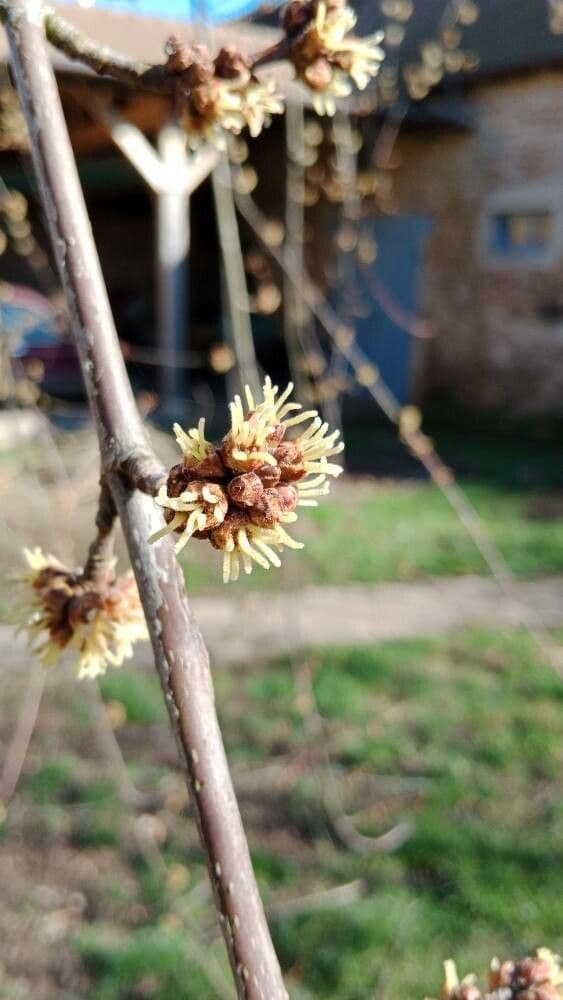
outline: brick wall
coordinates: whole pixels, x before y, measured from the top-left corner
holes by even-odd
[[[444,392],[466,406],[495,406],[516,414],[563,413],[563,71],[552,70],[478,85],[469,95],[477,126],[473,132],[441,132],[434,135],[405,133],[398,144],[399,164],[396,173],[396,186],[401,212],[430,215],[436,223],[427,245],[422,286],[422,309],[436,336],[421,348],[418,389],[423,396]],[[552,213],[556,248],[550,259],[534,264],[524,258],[507,262],[489,250],[486,217],[497,203],[511,211],[548,204]]]

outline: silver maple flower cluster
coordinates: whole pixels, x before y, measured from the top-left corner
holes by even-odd
[[[344,450],[337,431],[331,432],[316,411],[303,411],[300,404],[288,400],[294,386],[289,385],[283,393],[266,377],[262,401],[256,401],[249,387],[245,388],[246,410],[239,395],[230,405],[230,427],[218,447],[205,438],[205,421],[186,432],[178,424],[174,425],[176,440],[183,453],[183,461],[173,467],[155,502],[163,509],[166,525],[150,538],[153,543],[169,533],[177,533],[176,552],[180,552],[192,538],[209,541],[212,546],[223,553],[223,581],[238,580],[241,566],[249,574],[256,564],[265,569],[281,566],[280,553],[284,548],[299,549],[304,546],[292,538],[286,528],[297,520],[297,508],[317,506],[317,498],[329,493],[329,477],[339,476],[343,468],[328,460]],[[294,437],[288,436],[302,424],[308,424]]]
[[[252,60],[234,45],[224,46],[213,59],[205,45],[191,45],[172,37],[167,42],[167,72],[177,79],[182,118],[190,145],[195,149],[201,142],[208,141],[221,148],[225,147],[227,133],[239,134],[246,127],[254,138],[270,123],[272,115],[283,113],[284,104],[273,80],[259,80],[254,72]],[[335,114],[335,99],[351,94],[353,83],[362,91],[377,74],[384,55],[379,43],[383,40],[383,31],[362,39],[352,34],[357,21],[354,11],[342,0],[292,0],[284,10],[282,21],[285,34],[287,58],[293,65],[297,76],[312,93],[314,107],[318,114]]]
[[[535,955],[526,957],[516,961],[510,960],[501,961],[497,958],[492,960],[488,976],[488,989],[481,991],[475,975],[469,975],[460,980],[455,963],[449,960],[444,963],[445,979],[439,1000],[560,1000],[563,996],[563,974],[560,957],[546,948],[539,948]]]
[[[70,570],[53,557],[36,548],[23,550],[27,567],[19,582],[10,616],[18,632],[25,632],[31,650],[46,667],[55,666],[65,653],[73,659],[79,678],[93,678],[106,672],[108,666],[119,667],[132,656],[134,642],[148,638],[146,626],[133,573],[129,571],[119,577],[115,571],[115,560],[111,561],[103,575],[91,580],[81,570]]]
[[[294,65],[298,78],[312,91],[314,107],[318,114],[334,115],[336,109],[335,98],[351,95],[353,83],[362,91],[377,75],[385,53],[380,46],[385,34],[381,31],[364,38],[356,37],[353,33],[357,20],[355,12],[347,5],[346,0],[292,0],[285,9],[283,20],[284,29],[290,45],[290,60]]]

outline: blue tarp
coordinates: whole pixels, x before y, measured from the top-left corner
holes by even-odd
[[[170,18],[176,20],[190,20],[197,16],[203,4],[197,0],[96,0],[82,5],[110,9],[150,16]],[[216,21],[241,17],[259,6],[260,0],[206,0],[207,16],[212,20]]]

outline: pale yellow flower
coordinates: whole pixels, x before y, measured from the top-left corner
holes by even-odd
[[[104,673],[108,666],[121,666],[124,660],[132,656],[134,642],[148,638],[146,625],[132,571],[116,578],[113,566],[109,567],[105,583],[87,580],[80,572],[71,572],[52,556],[45,556],[40,548],[23,550],[28,569],[19,580],[19,591],[10,616],[18,631],[26,632],[31,651],[47,666],[55,665],[66,652],[73,656],[79,678],[97,676]]]
[[[299,549],[304,546],[287,533],[286,526],[296,522],[298,507],[314,507],[329,491],[329,478],[341,474],[342,468],[328,459],[340,454],[344,448],[337,431],[331,432],[315,410],[303,411],[301,405],[289,400],[293,387],[291,383],[282,393],[267,376],[262,389],[262,398],[257,400],[247,385],[244,392],[245,404],[238,394],[230,405],[230,427],[217,449],[205,439],[203,422],[186,433],[176,424],[174,430],[185,461],[170,470],[167,481],[155,501],[163,508],[166,523],[149,541],[154,542],[171,532],[179,535],[175,550],[179,553],[191,538],[210,541],[211,546],[223,553],[223,578],[225,582],[237,580],[241,569],[248,574],[256,564],[267,570],[281,565],[280,553],[286,548]]]

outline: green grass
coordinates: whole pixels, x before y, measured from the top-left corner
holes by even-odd
[[[318,508],[306,511],[292,531],[293,535],[307,544],[303,552],[285,552],[282,571],[255,571],[250,577],[240,581],[238,587],[254,589],[277,588],[293,589],[296,585],[319,584],[375,583],[488,572],[482,557],[465,529],[438,489],[425,483],[407,485],[358,486],[357,491],[349,484]],[[544,493],[537,490],[508,488],[500,483],[472,483],[465,485],[467,495],[508,564],[518,576],[529,577],[563,572],[563,493]],[[196,541],[187,548],[184,563],[187,584],[192,591],[217,586],[221,570],[219,553]]]
[[[234,768],[278,763],[283,775],[290,759],[298,763],[294,784],[272,802],[268,796],[275,779],[267,778],[257,819],[255,798],[242,800],[260,884],[267,902],[300,897],[359,879],[366,888],[358,902],[273,919],[273,933],[292,996],[307,1000],[321,996],[326,1000],[421,998],[438,992],[443,958],[455,956],[462,971],[484,970],[492,955],[522,954],[543,944],[561,949],[563,918],[563,809],[559,783],[563,756],[563,684],[543,661],[528,634],[473,630],[442,638],[391,642],[363,649],[328,650],[310,657],[309,664],[335,775],[358,830],[375,835],[402,818],[411,819],[413,834],[396,854],[357,854],[336,843],[322,806],[318,784],[305,761],[319,738],[308,735],[295,682],[300,660],[283,659],[246,674],[220,675],[218,697],[226,741]],[[214,990],[182,946],[183,935],[190,935],[188,896],[172,892],[149,859],[128,855],[147,914],[142,924],[109,934],[102,921],[79,933],[74,943],[92,979],[91,997],[115,1000],[138,993],[162,1000],[175,996],[214,998]],[[187,864],[194,882],[204,877],[200,854],[186,854],[184,831],[170,832],[164,854],[166,865]],[[140,678],[127,671],[120,673],[120,698],[127,703]]]

